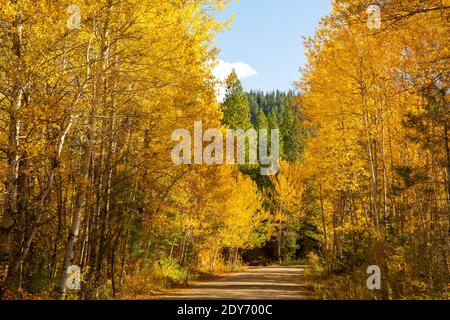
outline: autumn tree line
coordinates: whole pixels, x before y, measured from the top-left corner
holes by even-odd
[[[267,236],[265,225],[270,219],[255,182],[234,166],[175,166],[171,160],[171,133],[177,128],[191,128],[196,119],[211,128],[221,127],[223,111],[216,98],[216,82],[211,73],[217,54],[213,38],[230,23],[215,20],[215,13],[224,9],[228,1],[219,0],[205,1],[114,0],[90,1],[7,0],[1,2],[0,21],[0,190],[1,197],[0,222],[0,295],[5,299],[45,298],[96,299],[144,294],[163,281],[165,285],[190,279],[192,269],[209,273],[228,264],[223,254],[225,247],[232,263],[236,264],[239,250],[259,245]],[[73,265],[81,267],[82,291],[67,290],[67,268]],[[74,13],[66,10],[73,5],[78,6],[81,17],[79,28],[68,28],[67,19]]]
[[[63,299],[95,299],[133,297],[158,287],[189,281],[195,273],[236,269],[241,262],[241,256],[257,248],[265,248],[271,259],[284,264],[308,253],[317,293],[325,298],[446,298],[449,280],[450,222],[449,71],[449,0],[378,1],[382,19],[381,28],[374,30],[367,26],[369,0],[334,0],[332,14],[323,18],[315,36],[305,39],[308,62],[297,85],[298,92],[246,92],[234,72],[227,78],[225,101],[216,102],[217,82],[211,74],[218,53],[213,40],[230,22],[218,22],[214,14],[226,7],[228,0],[174,1],[144,0],[57,1],[1,0],[0,27],[0,297],[6,299],[58,298]],[[171,162],[172,132],[180,128],[192,129],[194,121],[202,121],[205,128],[279,129],[281,166],[277,176],[260,176],[259,165],[222,166],[176,165]],[[368,291],[365,272],[368,265],[378,265],[382,272],[382,291]],[[81,267],[81,291],[67,290],[67,268],[74,265]],[[81,10],[80,28],[67,28],[73,4]]]
[[[222,104],[223,116],[222,125],[234,129],[243,128],[257,131],[262,130],[279,130],[279,141],[277,141],[279,152],[280,167],[276,175],[266,176],[260,174],[260,167],[264,166],[258,161],[257,165],[242,165],[238,167],[240,172],[254,181],[261,196],[261,205],[268,215],[261,225],[261,229],[258,233],[259,237],[263,237],[264,241],[260,241],[259,245],[242,249],[243,261],[250,264],[285,263],[291,263],[306,255],[307,250],[314,248],[308,244],[307,232],[315,228],[305,220],[301,204],[304,187],[305,171],[302,165],[307,132],[303,127],[303,118],[301,97],[294,91],[283,92],[278,90],[270,92],[256,91],[245,92],[234,71],[226,80],[227,89],[225,99]],[[309,237],[309,244],[316,243],[317,239]]]
[[[298,87],[302,92],[303,111],[310,134],[306,148],[304,166],[308,177],[303,202],[304,212],[317,228],[316,235],[321,244],[320,252],[312,260],[323,268],[326,280],[319,290],[324,298],[400,299],[405,298],[448,298],[450,238],[450,161],[449,130],[450,2],[446,0],[409,1],[395,0],[386,1],[336,0],[331,15],[323,18],[315,36],[306,39],[308,62]],[[382,290],[369,291],[366,287],[366,268],[371,265],[380,266],[382,277]],[[378,4],[381,15],[380,29],[368,28],[370,16],[367,7]]]

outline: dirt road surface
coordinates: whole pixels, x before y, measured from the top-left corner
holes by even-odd
[[[304,283],[304,266],[294,266],[290,267],[248,267],[245,271],[229,274],[214,280],[198,282],[187,288],[175,290],[163,296],[155,297],[156,299],[199,300],[212,300],[216,299],[227,300],[295,300],[314,299],[311,292]]]

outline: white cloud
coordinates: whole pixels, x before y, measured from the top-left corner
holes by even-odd
[[[259,74],[248,64],[243,62],[226,62],[222,60],[218,60],[218,64],[217,64],[212,71],[213,76],[220,82],[216,88],[216,93],[218,101],[223,101],[225,94],[226,88],[224,82],[231,73],[233,69],[234,69],[239,79],[244,79],[256,76]]]
[[[218,63],[212,72],[216,79],[220,81],[224,81],[232,71],[234,69],[238,75],[239,79],[243,79],[252,77],[258,75],[256,71],[249,64],[242,62],[233,62],[233,63],[222,61],[224,60],[218,60]]]

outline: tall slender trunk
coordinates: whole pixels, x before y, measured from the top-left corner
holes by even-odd
[[[65,249],[64,260],[60,277],[59,290],[59,299],[65,299],[67,284],[67,269],[73,262],[75,245],[77,241],[79,232],[81,217],[81,213],[86,201],[87,183],[89,176],[90,163],[91,161],[94,145],[96,117],[95,110],[95,105],[92,104],[87,127],[87,141],[84,147],[84,153],[82,157],[82,166],[80,175],[81,181],[75,196],[75,204],[73,209],[71,226],[67,244]],[[93,24],[93,31],[86,50],[86,80],[83,89],[88,83],[91,77],[91,45],[93,40],[95,29],[95,21]],[[76,99],[75,103],[78,102],[82,95],[82,91],[81,90]]]
[[[331,268],[329,259],[328,240],[326,222],[323,200],[323,188],[324,187],[320,186],[320,200],[321,210],[322,226],[324,237],[324,256],[326,267],[327,267],[327,271],[331,271]]]
[[[281,265],[283,261],[282,256],[282,236],[283,232],[282,227],[280,222],[280,225],[277,238],[277,255],[279,264]]]
[[[377,173],[375,153],[376,153],[375,145],[373,145],[373,140],[370,134],[369,130],[369,126],[368,111],[365,111],[364,116],[364,120],[366,128],[367,151],[368,157],[371,176],[371,185],[372,205],[374,217],[375,225],[378,231],[380,229],[380,221],[378,205],[378,194]]]
[[[68,273],[67,272],[68,267],[73,264],[74,250],[78,237],[82,210],[85,204],[87,188],[87,182],[89,178],[90,163],[92,155],[94,144],[95,110],[93,106],[90,117],[87,132],[87,144],[86,142],[82,162],[82,167],[80,176],[82,181],[81,182],[76,197],[72,218],[72,222],[68,240],[65,251],[64,261],[60,279],[60,299],[65,299]]]
[[[444,258],[447,270],[447,275],[450,275],[450,265],[449,261],[450,243],[450,155],[449,134],[449,130],[447,121],[444,121],[444,140],[445,146],[446,164],[445,168],[446,174],[445,173],[446,185],[447,207],[447,234],[444,238],[446,243],[446,247],[444,251]],[[449,110],[448,110],[450,103],[446,103],[446,115],[448,114]]]

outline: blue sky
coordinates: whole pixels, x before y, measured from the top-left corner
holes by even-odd
[[[321,17],[329,12],[331,0],[241,0],[237,2],[232,1],[226,11],[220,14],[220,21],[235,13],[235,18],[230,31],[226,31],[218,35],[216,45],[221,51],[219,58],[225,62],[222,68],[230,67],[229,63],[239,63],[243,69],[241,79],[245,90],[258,89],[269,91],[278,89],[283,90],[288,90],[292,88],[292,83],[300,78],[299,68],[305,64],[304,49],[301,36],[312,35]],[[247,66],[242,64],[248,64],[251,68]]]

